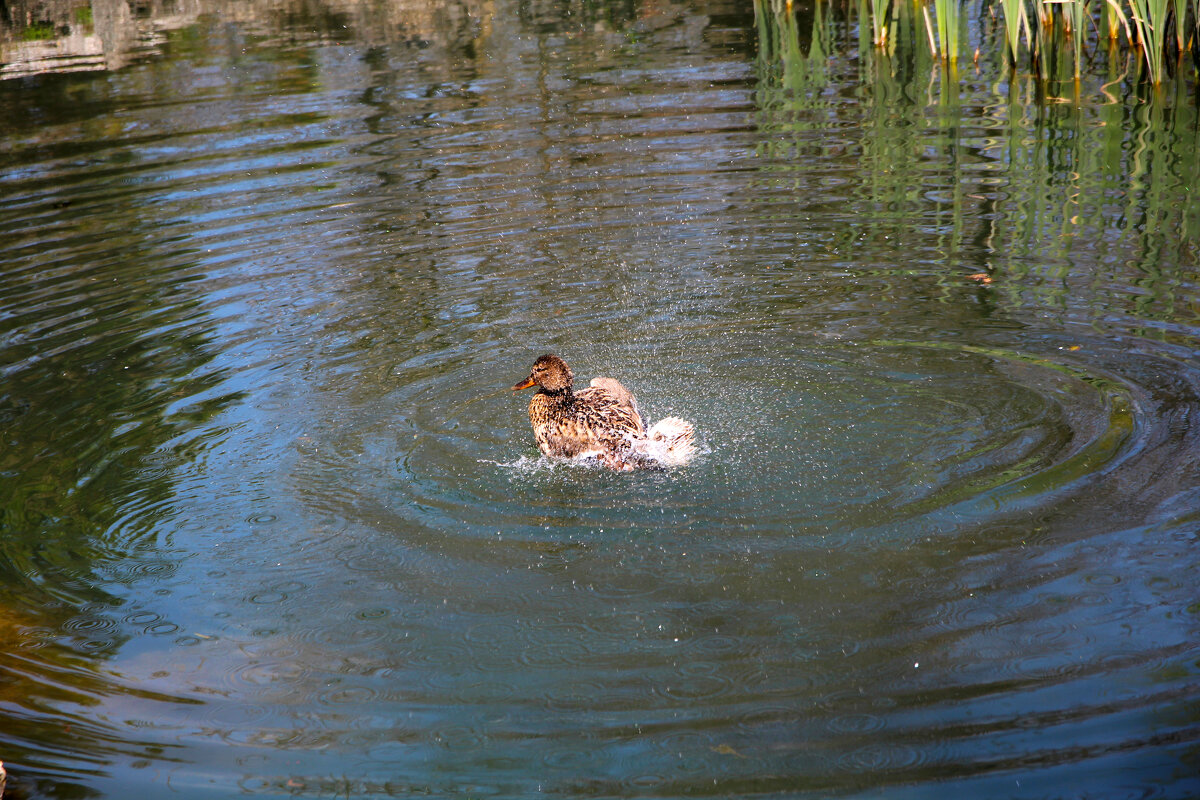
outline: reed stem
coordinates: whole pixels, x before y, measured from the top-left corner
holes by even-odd
[[[1071,69],[1078,93],[1087,51],[1097,52],[1100,41],[1107,37],[1110,58],[1122,48],[1137,47],[1137,60],[1145,66],[1144,78],[1156,86],[1164,82],[1169,49],[1182,71],[1190,61],[1200,71],[1200,0],[998,0],[999,12],[1002,16],[1007,61],[1014,70],[1021,64],[1022,48],[1027,49],[1031,75],[1037,82],[1055,78],[1055,72]],[[956,63],[961,50],[965,8],[978,1],[980,11],[974,18],[986,21],[984,0],[860,0],[846,7],[846,14],[858,17],[858,42],[863,54],[872,47],[889,57],[924,38],[933,57],[949,66]],[[768,15],[786,26],[788,18],[803,14],[787,0],[755,0],[754,4],[760,27]],[[1186,62],[1182,58],[1191,49],[1193,57]],[[833,42],[818,42],[822,51]],[[829,28],[831,41],[837,29]],[[974,49],[978,63],[980,46]],[[817,0],[818,17],[823,10]],[[991,18],[998,12],[991,6]],[[1070,66],[1066,59],[1070,47]]]

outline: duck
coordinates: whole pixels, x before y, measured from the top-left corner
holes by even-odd
[[[587,388],[574,391],[574,374],[566,362],[556,354],[545,354],[535,361],[527,378],[511,387],[513,392],[538,387],[529,403],[529,416],[539,450],[550,458],[594,458],[612,470],[655,469],[686,464],[696,452],[694,425],[678,417],[667,417],[647,430],[633,393],[614,378],[594,377]]]

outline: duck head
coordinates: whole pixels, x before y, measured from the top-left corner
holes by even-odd
[[[535,362],[529,377],[512,387],[513,391],[523,390],[536,385],[542,390],[548,393],[557,393],[569,390],[573,382],[573,373],[563,359],[551,354],[540,356]]]

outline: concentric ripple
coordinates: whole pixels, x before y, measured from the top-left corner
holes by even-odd
[[[646,521],[646,509],[653,507],[655,528],[728,525],[749,517],[758,525],[827,532],[850,514],[854,525],[893,529],[917,522],[938,529],[1053,502],[1116,469],[1143,448],[1153,429],[1148,392],[1101,367],[1060,352],[1029,354],[987,346],[866,341],[844,347],[793,351],[799,358],[781,363],[698,369],[685,381],[678,375],[666,376],[643,356],[631,358],[622,377],[640,396],[648,418],[682,412],[695,422],[708,452],[694,464],[659,475],[613,476],[598,468],[538,458],[523,412],[528,398],[496,390],[524,365],[495,348],[473,353],[475,359],[497,362],[485,372],[447,351],[438,374],[411,378],[396,370],[403,385],[388,396],[389,406],[406,412],[393,467],[399,480],[378,490],[407,496],[401,512],[422,523],[486,537],[560,523],[618,531]],[[725,346],[747,333],[709,328],[703,331],[680,330],[671,335],[679,347]],[[701,509],[674,501],[681,489],[701,488],[705,501]],[[735,383],[744,402],[732,405],[713,383]],[[386,430],[365,436],[393,437],[391,419]]]

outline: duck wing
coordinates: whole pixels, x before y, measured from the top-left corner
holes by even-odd
[[[598,376],[592,379],[590,383],[591,388],[603,390],[612,396],[616,402],[629,408],[632,412],[640,417],[635,396],[617,380],[609,377]],[[589,390],[583,390],[585,394]]]
[[[609,447],[615,439],[622,441],[626,446],[630,438],[638,438],[645,435],[645,428],[633,395],[614,379],[598,378],[593,380],[590,387],[577,393],[574,411],[580,421]]]
[[[589,419],[589,425],[598,428],[609,428],[620,433],[626,433],[639,437],[646,432],[646,426],[642,421],[642,416],[637,409],[637,400],[632,392],[622,386],[618,380],[611,378],[592,378],[592,384],[575,396],[577,409]]]

